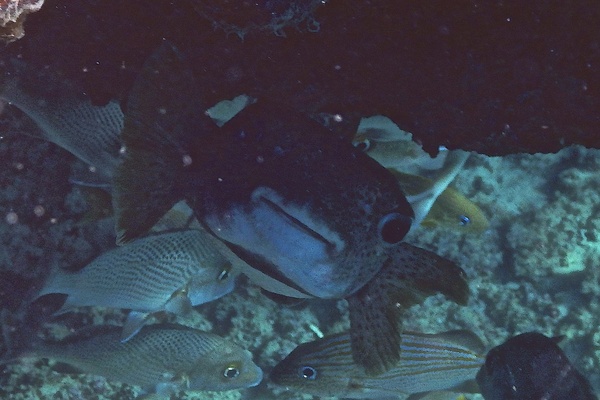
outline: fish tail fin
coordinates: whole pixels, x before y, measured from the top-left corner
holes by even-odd
[[[146,232],[176,203],[186,196],[187,171],[190,164],[200,162],[191,158],[190,151],[195,138],[193,133],[216,127],[210,118],[206,116],[195,90],[194,78],[191,69],[180,52],[168,42],[164,42],[147,60],[131,91],[125,115],[124,127],[121,137],[125,145],[122,160],[117,169],[114,181],[113,203],[116,217],[117,243],[122,244],[130,241]]]

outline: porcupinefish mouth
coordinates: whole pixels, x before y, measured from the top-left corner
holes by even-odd
[[[310,207],[288,202],[274,190],[266,187],[259,187],[252,193],[249,206],[238,206],[230,208],[225,214],[209,216],[206,220],[208,227],[220,238],[241,258],[261,273],[301,293],[303,297],[340,298],[349,289],[336,280],[336,271],[339,267],[339,257],[346,247],[346,243],[339,234],[331,229],[310,211]],[[288,295],[275,287],[261,284],[265,289],[277,293]]]

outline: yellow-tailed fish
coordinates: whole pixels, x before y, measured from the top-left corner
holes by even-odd
[[[445,293],[458,289],[462,294],[469,293],[462,270],[451,263],[441,263],[433,253],[415,251],[400,245],[413,220],[413,212],[393,174],[349,143],[344,135],[333,133],[309,118],[264,99],[250,103],[220,128],[207,114],[201,88],[196,87],[194,77],[182,54],[169,43],[164,43],[147,61],[130,92],[122,139],[126,145],[123,160],[115,173],[114,192],[118,242],[123,244],[147,232],[163,214],[182,198],[187,200],[199,221],[220,241],[231,260],[244,260],[244,273],[266,290],[293,297],[336,299],[348,298],[354,322],[353,334],[355,358],[372,372],[383,370],[398,359],[397,302],[407,303],[431,294],[432,287]],[[364,297],[362,293],[371,293],[370,282],[378,282],[380,295]],[[377,278],[383,269],[395,271],[386,281]],[[430,280],[443,274],[446,287]],[[400,286],[405,291],[401,296],[395,289]]]
[[[483,232],[488,228],[489,222],[481,209],[475,204],[455,189],[449,186],[440,193],[436,194],[446,182],[442,181],[436,181],[424,177],[402,173],[398,171],[391,171],[397,178],[407,197],[412,203],[417,220],[421,220],[420,226],[427,227],[440,226],[454,228],[460,228],[468,232]],[[431,203],[432,198],[437,195],[432,204]]]
[[[402,333],[400,362],[382,375],[373,376],[367,375],[362,367],[356,364],[352,358],[350,335],[345,332],[300,345],[294,350],[271,371],[270,378],[275,384],[296,391],[319,396],[335,396],[343,398],[379,398],[450,389],[475,378],[477,372],[484,362],[484,347],[478,337],[469,331],[462,330],[435,334],[428,334],[409,332]]]
[[[251,353],[228,340],[213,334],[178,325],[161,324],[144,326],[137,335],[125,343],[120,342],[120,326],[95,326],[83,330],[58,342],[51,342],[36,344],[23,356],[46,358],[67,364],[84,373],[103,376],[111,380],[138,386],[148,393],[158,393],[165,396],[182,390],[199,391],[221,391],[242,389],[255,386],[262,381],[263,371],[253,363]]]
[[[421,181],[419,185],[415,179],[408,179],[407,175],[390,169],[391,173],[397,178],[400,185],[407,195],[407,198],[411,205],[415,213],[415,222],[412,229],[421,224],[426,217],[436,201],[460,171],[470,154],[462,151],[453,151],[447,155],[443,168],[433,177],[431,186],[423,186]]]
[[[434,158],[425,153],[419,145],[412,141],[412,135],[403,131],[387,117],[375,116],[362,119],[353,143],[396,175],[415,212],[415,221],[413,228],[420,225],[428,227],[439,225],[465,227],[467,231],[480,232],[487,229],[488,222],[481,209],[457,191],[448,186],[460,171],[468,157],[468,153],[455,150],[451,151],[440,147],[440,153]]]
[[[37,297],[53,293],[67,294],[67,298],[63,306],[57,313],[70,312],[76,307],[91,306],[131,309],[123,329],[122,341],[126,341],[135,335],[152,314],[165,311],[181,315],[187,314],[192,307],[218,298],[230,292],[234,286],[236,271],[228,260],[219,253],[212,244],[213,238],[205,233],[191,228],[191,230],[158,234],[139,239],[125,246],[108,251],[77,272],[58,271],[51,276]]]
[[[124,117],[119,104],[114,100],[103,106],[95,106],[81,93],[77,90],[72,82],[46,71],[41,72],[26,65],[17,59],[10,64],[9,71],[5,73],[0,86],[0,97],[18,108],[30,117],[39,127],[43,138],[56,144],[70,152],[95,169],[100,178],[106,181],[111,177],[118,161],[118,153],[121,146],[119,135],[123,127]]]

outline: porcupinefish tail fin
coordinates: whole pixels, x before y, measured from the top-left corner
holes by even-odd
[[[148,59],[133,86],[128,100],[123,131],[121,136],[125,146],[121,162],[117,169],[114,180],[113,203],[116,217],[117,243],[123,244],[145,233],[178,201],[185,197],[191,164],[196,168],[200,160],[193,160],[190,154],[194,140],[194,133],[216,127],[205,113],[200,99],[196,92],[194,79],[191,69],[180,52],[168,42],[164,42]]]
[[[404,243],[400,243],[377,275],[360,290],[348,298],[351,328],[351,346],[354,361],[364,367],[366,373],[370,375],[379,375],[397,364],[400,360],[401,328],[402,311],[412,305],[420,303],[427,297],[439,292],[461,305],[467,304],[469,289],[464,271],[453,263],[429,251]]]
[[[377,277],[358,292],[347,298],[350,314],[350,324],[351,346],[353,358],[356,363],[364,367],[366,373],[370,375],[378,375],[385,372],[398,363],[400,359],[401,329],[400,308],[391,302],[387,291],[380,286]]]

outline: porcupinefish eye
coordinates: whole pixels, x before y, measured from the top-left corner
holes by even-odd
[[[304,379],[311,380],[315,380],[317,376],[317,372],[316,369],[310,366],[303,366],[301,367],[300,367],[298,372],[300,377]]]
[[[239,369],[232,365],[230,365],[226,367],[223,372],[223,376],[226,378],[233,378],[237,377],[240,373]]]
[[[412,218],[398,213],[391,213],[386,215],[379,221],[378,230],[380,236],[386,243],[393,244],[400,242],[406,235],[409,231],[412,223]]]
[[[371,144],[369,139],[365,137],[358,137],[354,139],[353,138],[352,145],[355,147],[360,150],[364,152],[368,151],[371,145]]]
[[[471,220],[468,216],[462,215],[460,215],[459,218],[459,222],[461,226],[465,226],[468,225],[471,221]]]

